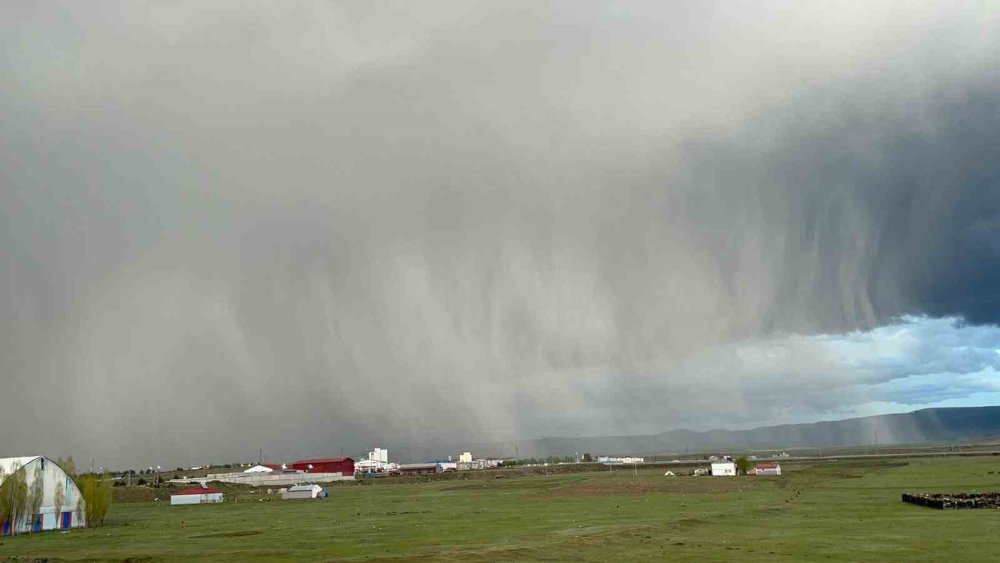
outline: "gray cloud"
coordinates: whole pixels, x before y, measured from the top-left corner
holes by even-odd
[[[584,6],[576,2],[407,6],[344,2],[139,6],[107,3],[84,7],[25,3],[13,6],[2,27],[0,141],[0,329],[6,336],[0,347],[0,425],[18,427],[9,452],[69,450],[118,462],[161,456],[186,462],[210,455],[251,457],[260,445],[280,456],[357,450],[378,443],[433,449],[451,441],[590,432],[587,418],[598,411],[606,432],[692,424],[691,398],[715,396],[714,408],[758,408],[781,364],[747,367],[748,358],[730,357],[732,374],[688,379],[672,375],[710,351],[782,334],[830,334],[882,326],[907,313],[962,317],[974,323],[997,322],[998,176],[997,15],[968,7],[860,5],[827,10],[791,3]],[[871,397],[840,395],[846,409]]]

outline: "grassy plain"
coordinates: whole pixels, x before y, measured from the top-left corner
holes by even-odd
[[[511,473],[500,479],[493,477],[333,486],[330,499],[311,501],[260,501],[250,494],[232,494],[229,502],[217,505],[171,507],[167,502],[137,502],[114,505],[108,525],[99,529],[41,533],[1,539],[0,558],[78,560],[331,560],[335,559],[486,561],[509,560],[807,560],[997,560],[1000,556],[1000,511],[974,510],[940,511],[903,504],[899,498],[902,491],[980,491],[1000,489],[1000,457],[814,463],[785,466],[786,475],[779,478],[664,477],[663,470],[597,472],[543,476]]]

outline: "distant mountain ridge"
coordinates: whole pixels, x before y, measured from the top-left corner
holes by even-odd
[[[1000,436],[1000,406],[982,407],[930,408],[907,413],[880,415],[812,423],[787,424],[742,430],[712,430],[703,432],[688,430],[673,430],[653,435],[564,438],[553,437],[496,444],[482,444],[476,449],[486,455],[530,457],[571,455],[575,452],[590,452],[594,454],[641,454],[722,449],[751,449],[818,447],[835,447],[902,444],[943,443]]]

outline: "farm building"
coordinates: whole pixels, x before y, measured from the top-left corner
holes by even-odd
[[[611,464],[637,464],[644,463],[644,457],[626,456],[599,456],[597,459],[598,463]]]
[[[765,463],[763,464],[757,464],[754,468],[754,474],[760,476],[781,476],[781,466],[777,463]]]
[[[171,505],[181,505],[211,503],[219,503],[223,501],[223,492],[202,485],[197,487],[181,490],[171,495]]]
[[[359,460],[355,464],[355,471],[359,473],[381,473],[391,471],[394,464],[389,463],[388,458],[388,450],[376,447],[373,451],[367,453],[367,458]]]
[[[0,523],[0,536],[14,533],[83,527],[85,523],[82,498],[80,491],[70,475],[50,459],[43,456],[21,457],[0,459],[0,485],[12,478],[19,479],[23,476],[25,487],[29,495],[33,492],[42,495],[37,513],[25,514],[14,522],[6,521]]]
[[[713,462],[711,465],[711,476],[736,476],[736,467],[734,462],[730,461],[723,461],[721,462]]]
[[[325,490],[320,486],[316,484],[307,484],[303,485],[295,485],[285,490],[281,493],[282,499],[311,499],[320,497],[324,498],[327,496]]]
[[[292,463],[290,467],[292,469],[309,473],[339,473],[344,476],[354,476],[354,459],[347,457],[336,457],[334,458],[320,458],[299,460]]]
[[[438,472],[438,464],[434,463],[427,463],[423,464],[402,464],[398,466],[397,470],[400,475],[421,475],[434,474]]]

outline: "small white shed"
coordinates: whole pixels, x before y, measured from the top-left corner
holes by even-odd
[[[724,461],[722,462],[713,462],[711,465],[711,476],[736,476],[736,466],[734,462],[728,461]]]
[[[211,503],[219,503],[223,501],[223,492],[204,486],[195,487],[179,491],[171,495],[171,505],[182,505]]]
[[[295,485],[282,492],[282,499],[313,499],[321,496],[325,496],[325,492],[323,488],[316,484],[308,484],[304,485]]]

